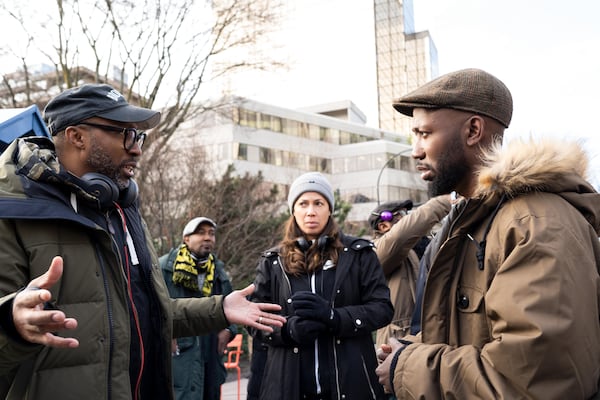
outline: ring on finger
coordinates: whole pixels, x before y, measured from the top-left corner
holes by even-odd
[[[261,315],[258,320],[258,323],[261,324],[262,322],[263,317]]]

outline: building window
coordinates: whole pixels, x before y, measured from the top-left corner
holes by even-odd
[[[246,126],[256,128],[257,126],[257,116],[255,112],[243,109],[241,109],[240,112],[240,119],[239,124],[242,126]]]
[[[272,164],[273,160],[273,155],[271,149],[260,147],[259,150],[259,162],[267,164]]]
[[[243,160],[248,160],[248,148],[247,144],[243,143],[233,143],[234,148],[233,149],[234,159]]]
[[[400,159],[400,169],[406,171],[415,172],[416,170],[414,161],[411,157],[405,156],[401,156]]]
[[[293,136],[298,136],[298,122],[293,120],[285,119],[286,118],[282,119],[282,132],[285,134]]]

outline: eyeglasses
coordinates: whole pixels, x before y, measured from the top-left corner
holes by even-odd
[[[136,128],[126,128],[108,125],[99,124],[88,122],[81,122],[76,125],[85,125],[89,126],[103,130],[118,133],[124,135],[123,144],[125,150],[130,151],[133,147],[136,142],[141,149],[146,138],[146,133],[138,131]]]
[[[376,212],[372,212],[373,215],[378,216],[381,221],[392,221],[395,217],[399,215],[403,217],[407,215],[407,211],[404,209],[402,209],[395,212],[385,210],[378,213]]]

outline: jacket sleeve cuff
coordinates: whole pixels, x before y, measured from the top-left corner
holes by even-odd
[[[395,392],[394,385],[395,370],[397,366],[398,360],[402,352],[411,342],[400,340],[400,341],[403,345],[403,346],[399,348],[393,356],[392,360],[390,364],[389,378],[390,380],[390,387],[395,396]]]

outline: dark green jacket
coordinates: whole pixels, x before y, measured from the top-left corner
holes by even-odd
[[[83,207],[82,189],[64,181],[50,139],[28,138],[14,141],[0,157],[0,397],[4,398],[19,367],[28,359],[33,359],[32,371],[28,375],[28,390],[25,398],[38,400],[71,399],[131,399],[129,371],[131,333],[124,269],[113,236],[93,220],[101,213],[87,217],[81,210],[75,213],[72,201]],[[64,276],[51,290],[57,307],[78,320],[78,329],[58,334],[78,338],[80,345],[75,349],[59,349],[25,343],[11,334],[11,321],[7,313],[18,290],[27,285],[30,280],[46,272],[53,257],[59,255],[64,259]],[[161,385],[168,398],[172,398],[171,358],[170,344],[172,336],[185,336],[223,329],[228,325],[222,307],[222,296],[217,296],[200,301],[196,299],[170,299],[158,266],[158,261],[144,224],[143,238],[134,238],[135,247],[146,246],[145,252],[151,257],[151,284],[158,302],[160,325],[158,348],[163,349],[161,358],[153,368],[158,368],[164,376]],[[139,216],[135,208],[123,210],[131,217]]]
[[[202,336],[183,337],[176,339],[180,353],[173,357],[173,377],[176,400],[206,400],[203,395],[207,393],[206,389],[210,386],[211,397],[219,399],[220,392],[219,388],[226,380],[227,372],[223,364],[223,354],[218,354],[217,349],[218,338],[215,333]],[[170,296],[176,298],[202,297],[202,292],[188,289],[180,285],[174,284],[172,280],[174,262],[179,248],[175,248],[158,259]],[[211,295],[227,295],[233,291],[230,279],[224,268],[224,263],[215,257],[215,278]],[[235,324],[227,327],[233,338],[237,332],[237,328]]]

